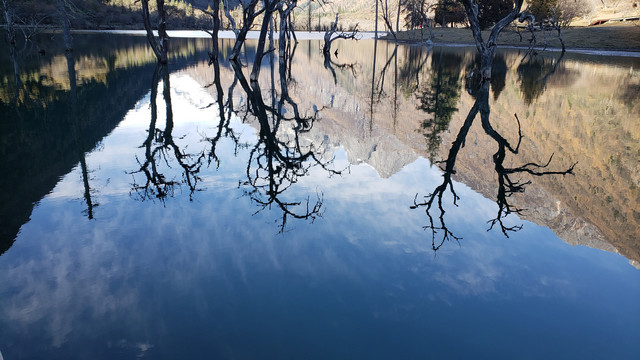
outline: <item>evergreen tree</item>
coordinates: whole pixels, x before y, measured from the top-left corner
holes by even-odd
[[[482,29],[486,29],[492,26],[497,22],[508,14],[513,8],[513,0],[478,0],[478,13],[479,23]]]
[[[558,4],[558,0],[528,0],[528,6],[527,10],[534,16],[537,22],[542,21],[551,17]]]
[[[458,1],[452,0],[439,0],[439,1],[435,8],[435,22],[446,28],[446,24],[462,23],[466,21],[466,14],[464,8]]]

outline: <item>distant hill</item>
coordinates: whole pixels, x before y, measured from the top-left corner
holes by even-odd
[[[375,29],[375,0],[332,0],[322,4],[318,1],[300,0],[293,17],[296,30],[307,30],[310,26],[312,30],[327,28],[335,18],[336,13],[340,13],[340,24],[344,29],[357,25],[360,30],[370,31]],[[139,11],[141,2],[134,0],[72,0],[74,4],[72,26],[76,28],[142,28]],[[574,19],[573,25],[587,25],[598,19],[613,19],[640,15],[639,0],[583,0],[585,6],[592,9],[588,15]],[[196,9],[206,9],[213,4],[213,0],[167,0],[166,5],[172,8],[168,26],[173,29],[188,28],[200,28],[209,24],[208,18]],[[9,2],[19,16],[26,19],[33,18],[44,19],[47,24],[56,25],[57,0],[14,0]],[[390,12],[389,17],[396,20],[397,1],[389,1]],[[400,29],[404,30],[404,14],[400,15]],[[229,0],[231,7],[239,5],[239,0]],[[378,26],[381,31],[385,30],[384,21],[379,21]],[[239,9],[235,13],[236,18],[240,18]],[[150,5],[153,9],[155,1],[151,1]]]

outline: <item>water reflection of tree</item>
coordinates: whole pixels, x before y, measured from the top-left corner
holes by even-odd
[[[426,140],[431,162],[433,161],[441,142],[441,134],[448,129],[452,116],[457,110],[457,104],[460,97],[461,84],[460,79],[462,57],[455,54],[446,53],[441,49],[438,54],[432,55],[432,64],[431,68],[432,72],[429,82],[423,84],[417,91],[416,96],[420,102],[419,109],[433,116],[422,121],[422,130]]]
[[[508,68],[505,58],[503,54],[497,53],[494,57],[492,69],[491,82],[490,87],[493,93],[494,100],[498,100],[499,96],[504,89],[506,84],[506,75]]]
[[[338,85],[337,84],[337,78],[336,69],[343,71],[348,70],[353,78],[356,79],[357,77],[357,62],[349,63],[339,63],[333,59],[330,53],[323,53],[324,61],[324,68],[330,71],[334,80],[334,84]]]
[[[373,60],[371,97],[370,100],[370,118],[369,131],[371,132],[373,129],[374,109],[375,105],[380,103],[383,99],[389,97],[385,89],[385,81],[387,77],[387,72],[393,62],[394,66],[393,91],[394,93],[392,101],[392,116],[394,127],[395,128],[397,121],[398,99],[398,88],[399,84],[398,79],[398,51],[399,47],[397,43],[396,43],[392,52],[388,57],[379,74],[376,79],[377,40],[375,40]]]
[[[228,89],[228,96],[225,102],[224,93],[222,86],[220,67],[218,56],[210,58],[209,64],[213,66],[214,74],[214,82],[204,87],[215,86],[216,92],[216,102],[204,107],[207,108],[213,105],[217,105],[219,120],[216,133],[213,137],[206,137],[205,140],[209,142],[210,148],[207,154],[208,165],[215,163],[218,168],[220,165],[220,159],[217,153],[217,146],[222,138],[231,139],[235,146],[234,154],[237,154],[239,148],[243,146],[240,142],[240,136],[235,132],[231,126],[231,118],[234,111],[233,93],[238,81],[237,77],[235,77]],[[215,49],[217,55],[217,46]]]
[[[92,198],[92,190],[89,181],[89,171],[86,161],[84,139],[83,140],[81,118],[78,113],[78,97],[76,80],[75,61],[71,51],[66,51],[66,56],[70,89],[69,93],[71,100],[71,106],[69,116],[73,125],[72,124],[73,134],[79,159],[83,183],[84,192],[83,194],[85,202],[87,206],[86,212],[88,219],[93,219],[94,215],[93,211],[95,206],[97,205]]]
[[[258,81],[247,82],[239,63],[232,63],[237,78],[249,101],[248,113],[258,121],[259,129],[257,143],[251,147],[246,170],[247,180],[241,182],[241,186],[247,186],[245,192],[259,207],[256,213],[274,207],[279,208],[283,215],[279,223],[280,231],[284,231],[289,218],[314,220],[320,215],[323,202],[321,194],[316,193],[313,201],[309,195],[303,200],[288,200],[286,194],[290,188],[309,172],[312,167],[319,166],[331,175],[341,172],[332,168],[332,160],[323,160],[322,145],[302,144],[301,135],[309,131],[318,117],[318,110],[314,109],[310,114],[301,112],[297,103],[289,96],[287,75],[286,58],[279,62],[280,96],[276,97],[275,88],[271,88],[270,94],[272,101],[271,106],[265,103]]]
[[[167,196],[173,196],[176,186],[185,184],[189,189],[189,195],[192,200],[195,192],[199,190],[197,183],[201,180],[199,174],[205,155],[204,151],[194,154],[186,153],[176,143],[173,137],[173,129],[174,125],[172,105],[170,96],[171,90],[167,65],[158,64],[153,75],[150,99],[151,118],[147,137],[143,143],[145,154],[143,161],[137,158],[140,168],[131,174],[139,173],[144,175],[144,183],[136,183],[134,176],[133,190],[138,196],[140,200],[158,199],[164,201]],[[165,102],[166,118],[164,130],[157,128],[157,94],[160,78],[162,78],[163,86],[163,95]],[[169,178],[161,168],[163,165],[170,169],[173,161],[177,162],[181,171],[181,179],[178,180],[174,177]]]
[[[512,204],[510,200],[512,195],[524,192],[525,187],[532,182],[528,180],[515,179],[519,175],[539,176],[572,174],[576,163],[565,170],[546,170],[552,161],[553,155],[544,163],[529,162],[517,167],[510,167],[503,165],[508,154],[517,155],[523,138],[519,119],[515,115],[515,121],[518,128],[518,139],[515,144],[511,143],[500,133],[493,128],[490,121],[489,91],[490,85],[489,81],[484,81],[476,88],[471,91],[475,101],[456,137],[445,160],[439,162],[443,171],[443,182],[438,186],[419,203],[417,194],[412,208],[425,208],[429,222],[424,228],[431,230],[432,238],[432,247],[435,252],[447,241],[460,239],[446,226],[444,198],[448,190],[451,194],[453,205],[457,206],[458,196],[454,189],[452,175],[456,173],[455,165],[459,152],[464,146],[467,133],[479,112],[483,131],[494,140],[498,146],[498,150],[493,154],[494,169],[498,179],[496,201],[498,208],[496,217],[488,221],[490,230],[497,226],[506,237],[511,232],[521,230],[521,225],[508,226],[504,220],[511,214],[521,215],[524,209]]]
[[[521,62],[517,69],[518,79],[520,83],[520,87],[523,98],[526,104],[529,105],[539,97],[545,91],[548,79],[557,72],[564,56],[564,52],[556,59],[550,59],[537,56],[529,56],[525,61]]]
[[[402,90],[403,94],[407,97],[412,96],[421,84],[420,83],[420,76],[423,72],[423,69],[429,58],[430,51],[424,47],[411,46],[402,48],[405,52],[404,60],[400,65],[398,71],[398,84]]]

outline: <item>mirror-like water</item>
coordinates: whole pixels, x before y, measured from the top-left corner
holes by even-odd
[[[602,358],[633,359],[640,353],[640,189],[639,59],[550,54],[526,60],[517,50],[498,53],[491,86],[477,89],[468,76],[475,58],[472,48],[436,48],[431,50],[371,41],[333,43],[338,55],[323,60],[318,41],[301,41],[280,61],[275,53],[266,55],[258,83],[250,83],[248,73],[222,60],[219,67],[208,65],[209,39],[172,39],[173,56],[168,69],[158,66],[143,37],[92,34],[75,36],[76,50],[68,55],[43,40],[44,55],[26,51],[0,57],[0,304],[0,350],[6,359],[53,359],[210,358],[231,359]],[[248,42],[242,61],[250,64],[256,50]],[[232,43],[221,40],[221,53],[227,54]]]

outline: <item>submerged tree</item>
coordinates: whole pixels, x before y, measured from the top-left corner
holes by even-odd
[[[380,2],[380,6],[382,11],[382,18],[388,30],[396,42],[398,41],[396,32],[399,31],[399,21],[402,8],[403,0],[398,0],[397,6],[395,24],[395,28],[392,24],[393,19],[390,6],[387,0],[376,0]],[[377,10],[377,4],[376,7]]]
[[[0,0],[2,18],[6,32],[8,42],[13,49],[9,49],[15,51],[18,39],[17,35],[18,31],[23,35],[25,49],[28,42],[32,40],[36,34],[39,34],[49,27],[43,24],[47,20],[46,16],[33,15],[27,16],[23,14],[18,14],[16,0]]]
[[[66,0],[58,0],[57,2],[58,14],[59,20],[61,24],[63,32],[63,38],[66,51],[71,51],[73,48],[73,42],[72,37],[70,31],[70,23],[69,16],[67,10],[68,4]]]

